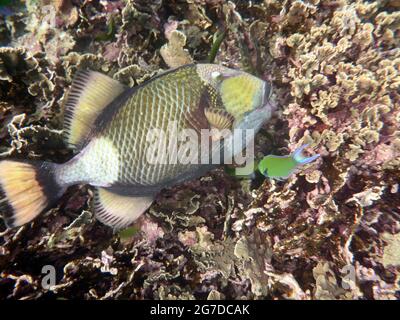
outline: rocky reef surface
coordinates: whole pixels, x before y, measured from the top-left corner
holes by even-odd
[[[252,181],[231,176],[227,170],[220,168],[199,179],[163,191],[148,211],[132,228],[118,233],[94,220],[91,211],[92,192],[88,186],[72,186],[56,206],[31,223],[15,230],[7,230],[0,218],[0,299],[345,299],[400,299],[400,249],[400,6],[397,0],[371,1],[268,0],[260,1],[176,0],[27,0],[0,3],[0,158],[28,158],[63,162],[73,156],[62,141],[63,102],[76,70],[84,68],[100,71],[130,86],[138,85],[161,71],[187,63],[209,61],[248,71],[272,83],[274,90],[272,98],[279,107],[275,117],[263,127],[256,140],[256,153],[259,158],[268,153],[286,154],[306,142],[322,156],[306,169],[284,181],[275,181],[258,177]],[[43,286],[43,266],[54,266],[57,282],[51,287]]]

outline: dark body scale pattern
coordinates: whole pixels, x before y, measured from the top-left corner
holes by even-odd
[[[124,93],[121,101],[116,105],[110,106],[112,110],[106,110],[105,114],[99,123],[102,128],[97,134],[111,140],[113,144],[118,150],[120,161],[118,182],[110,188],[121,193],[141,194],[153,193],[166,186],[171,185],[192,177],[200,176],[213,167],[212,165],[174,164],[152,164],[147,161],[146,153],[150,143],[146,138],[149,129],[161,129],[164,133],[168,133],[168,125],[174,120],[177,125],[177,133],[182,129],[195,129],[198,133],[200,129],[209,129],[209,125],[204,113],[204,108],[222,108],[222,103],[215,90],[210,86],[205,84],[198,74],[195,65],[188,65],[156,77],[140,87],[128,90],[134,90],[134,94]],[[168,147],[169,138],[166,142]]]

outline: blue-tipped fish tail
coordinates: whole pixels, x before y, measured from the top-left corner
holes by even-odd
[[[314,156],[307,157],[303,154],[304,148],[305,150],[308,146],[309,148],[309,144],[304,144],[306,145],[301,146],[294,151],[293,155],[293,159],[299,164],[300,164],[304,165],[312,162],[318,158],[321,156],[318,154],[312,155]]]

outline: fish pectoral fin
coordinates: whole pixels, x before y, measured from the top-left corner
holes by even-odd
[[[205,110],[205,115],[212,128],[215,128],[220,130],[227,129],[231,129],[234,121],[234,118],[230,113],[223,109],[219,108],[208,108],[206,109]]]
[[[213,140],[218,140],[224,138],[229,135],[235,119],[230,113],[223,109],[219,108],[207,108],[204,112],[207,119],[211,127],[211,129],[216,131],[212,135]]]
[[[127,88],[117,81],[105,75],[98,72],[87,70],[82,70],[77,73],[74,79],[70,90],[68,94],[65,106],[64,121],[64,138],[67,144],[76,149],[79,148],[90,131],[96,118],[105,108],[109,104]]]
[[[120,195],[104,188],[96,188],[94,197],[95,217],[101,222],[115,229],[121,229],[126,227],[142,215],[145,211],[152,203],[154,199],[150,196],[136,197]]]

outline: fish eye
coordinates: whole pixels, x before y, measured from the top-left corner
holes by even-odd
[[[221,73],[217,71],[213,71],[211,74],[211,76],[214,80],[218,80],[221,79],[222,75]]]

